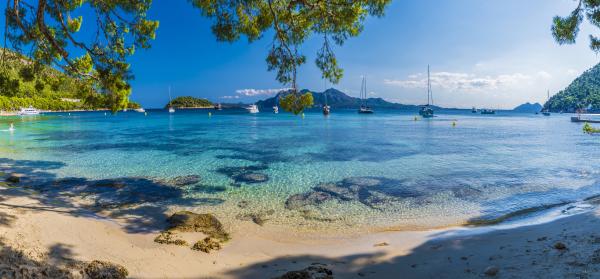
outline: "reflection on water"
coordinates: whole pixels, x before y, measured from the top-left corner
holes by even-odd
[[[116,204],[137,202],[166,204],[199,210],[209,210],[233,219],[240,214],[240,204],[244,204],[245,215],[269,211],[269,223],[284,225],[338,228],[359,227],[434,227],[473,221],[497,220],[517,212],[580,200],[600,193],[599,176],[600,151],[598,138],[582,134],[580,125],[570,123],[568,114],[546,117],[525,114],[501,113],[495,116],[483,116],[453,111],[441,112],[435,119],[414,121],[414,113],[382,110],[373,115],[358,115],[354,110],[335,111],[327,118],[316,112],[308,112],[303,118],[284,113],[265,112],[253,115],[240,111],[213,111],[209,118],[206,110],[179,110],[175,114],[149,110],[147,116],[134,112],[106,115],[102,112],[55,114],[30,118],[0,118],[0,127],[15,123],[15,133],[0,132],[0,151],[5,171],[21,162],[53,162],[55,167],[43,169],[45,176],[36,177],[28,182],[41,190],[53,184],[53,191],[84,193],[100,204],[117,200]],[[125,186],[108,188],[100,185],[107,181]]]

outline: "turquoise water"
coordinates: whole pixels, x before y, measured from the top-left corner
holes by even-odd
[[[23,183],[47,190],[56,188],[55,179],[64,179],[61,190],[107,179],[119,178],[136,186],[120,193],[96,192],[86,197],[98,200],[114,195],[126,195],[127,199],[140,198],[139,202],[167,204],[174,207],[214,212],[221,218],[235,220],[243,213],[267,214],[268,225],[313,228],[372,229],[395,228],[430,228],[464,223],[470,220],[490,220],[528,208],[581,200],[600,193],[600,138],[583,134],[580,125],[569,122],[569,114],[545,116],[502,112],[494,116],[472,114],[468,111],[441,111],[435,119],[414,121],[415,112],[378,111],[373,115],[359,115],[353,110],[334,111],[328,118],[317,112],[307,112],[304,117],[264,112],[254,115],[239,111],[213,111],[210,118],[207,110],[180,110],[173,114],[149,110],[148,115],[132,112],[106,115],[102,112],[55,113],[37,117],[0,119],[0,130],[14,122],[16,132],[0,132],[0,169],[22,171],[27,177]],[[192,175],[195,180],[173,186],[174,179]]]

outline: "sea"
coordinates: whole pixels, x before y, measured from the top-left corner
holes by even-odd
[[[78,195],[99,207],[151,206],[212,213],[229,223],[261,220],[260,225],[283,229],[292,228],[310,231],[337,231],[422,230],[460,225],[482,225],[499,223],[549,209],[592,199],[600,193],[600,137],[582,133],[582,124],[569,122],[569,114],[540,115],[502,111],[494,115],[483,115],[466,110],[438,110],[433,119],[421,119],[416,111],[377,110],[371,115],[360,114],[350,109],[334,109],[328,117],[317,111],[307,111],[302,115],[264,111],[254,115],[237,109],[212,110],[177,110],[173,115],[164,110],[149,110],[145,113],[121,112],[115,115],[103,112],[74,112],[48,113],[38,116],[0,118],[0,171],[21,173],[23,177],[18,186],[57,196]],[[14,123],[14,131],[8,131],[9,123]]]

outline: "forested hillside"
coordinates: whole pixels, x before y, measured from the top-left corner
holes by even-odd
[[[0,62],[0,110],[9,111],[19,110],[22,107],[32,106],[39,109],[48,110],[102,109],[110,107],[107,95],[100,94],[89,84],[79,80],[71,78],[61,72],[49,67],[36,64],[32,62],[27,57],[11,51],[7,51],[4,55],[2,49],[0,49],[0,56],[2,59]],[[138,104],[132,103],[130,107],[134,107]]]
[[[586,71],[572,82],[569,86],[552,97],[544,104],[544,108],[550,109],[551,111],[558,112],[558,111],[573,112],[579,109],[585,109],[589,111],[600,111],[600,63],[592,68]]]

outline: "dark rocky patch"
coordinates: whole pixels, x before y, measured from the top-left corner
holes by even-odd
[[[188,211],[181,211],[174,214],[167,219],[168,227],[168,231],[193,232],[201,232],[211,237],[222,241],[226,241],[230,239],[229,234],[224,229],[220,221],[212,214],[199,214]]]
[[[182,239],[175,239],[176,235],[172,232],[168,231],[162,231],[154,240],[154,242],[161,244],[174,245],[184,246],[188,245],[186,241]]]
[[[274,214],[274,210],[270,210],[261,212],[254,213],[238,214],[237,218],[244,221],[251,221],[258,225],[263,226],[266,221],[268,221],[267,217],[273,214]]]
[[[11,175],[10,173],[6,179],[7,182],[13,183],[15,184],[20,182],[22,176],[20,174],[12,173]]]
[[[321,266],[311,266],[304,269],[295,271],[291,271],[286,273],[281,276],[272,279],[333,279],[333,273],[331,270]]]
[[[187,175],[185,176],[179,176],[169,180],[167,180],[167,183],[172,185],[175,186],[181,187],[186,186],[198,184],[201,180],[201,177],[198,175]]]
[[[218,169],[217,172],[228,176],[233,179],[235,184],[245,183],[250,184],[260,183],[268,181],[269,178],[266,174],[259,172],[268,169],[268,166],[264,165],[253,165],[255,166],[235,167],[226,167]]]
[[[357,201],[373,208],[377,208],[389,202],[395,201],[406,198],[422,198],[425,194],[424,189],[410,187],[402,181],[384,178],[374,177],[356,177],[352,178],[348,178],[336,183],[324,183],[312,188],[309,192],[290,196],[286,201],[286,209],[299,209],[311,205],[315,206],[331,200],[335,200],[343,202],[348,201]]]
[[[220,250],[221,248],[221,242],[217,241],[210,237],[206,237],[205,239],[198,241],[193,245],[191,249],[193,250],[200,251],[207,253],[209,253],[213,250]]]
[[[85,273],[92,279],[123,279],[127,278],[128,274],[127,269],[120,265],[108,262],[95,260],[88,264],[84,269]]]

